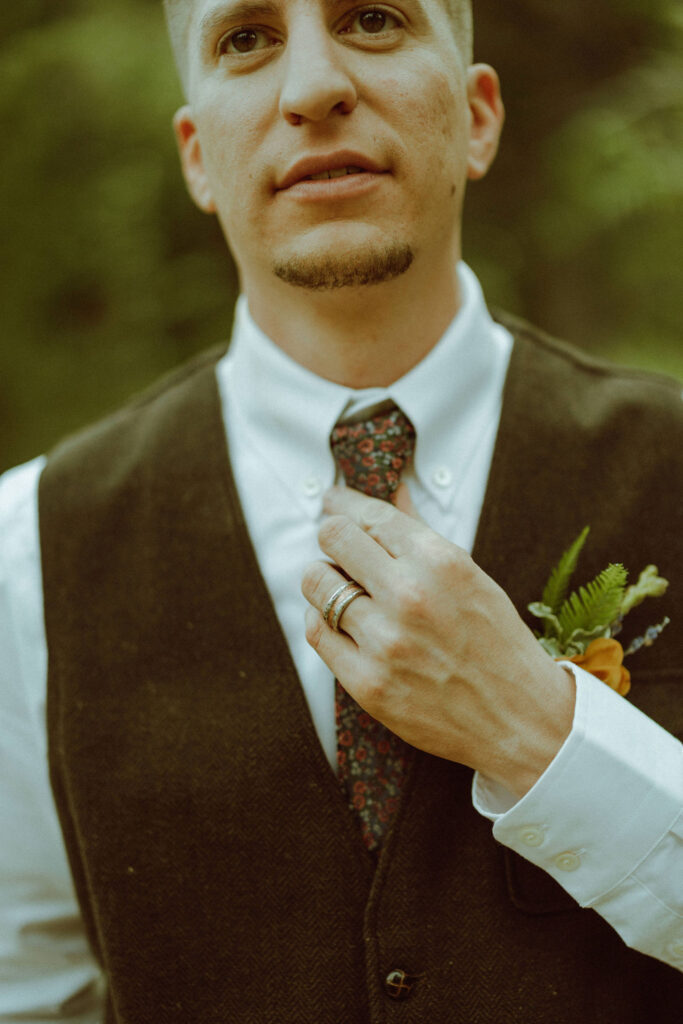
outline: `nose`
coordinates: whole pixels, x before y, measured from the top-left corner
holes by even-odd
[[[290,124],[297,125],[304,121],[315,122],[323,121],[332,113],[348,114],[355,108],[358,99],[356,88],[344,65],[344,55],[329,36],[320,32],[309,31],[296,38],[290,37],[287,47],[285,78],[281,91],[279,105],[281,114]]]

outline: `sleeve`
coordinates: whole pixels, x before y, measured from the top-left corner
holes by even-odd
[[[581,906],[595,909],[618,933],[626,944],[683,971],[683,747],[678,740],[595,677],[569,663],[562,663],[572,670],[578,687],[573,729],[559,752],[532,789],[519,801],[498,784],[476,773],[473,785],[474,808],[492,821],[494,838],[549,873]]]
[[[99,971],[90,952],[77,905],[49,783],[45,718],[47,656],[43,620],[37,509],[37,485],[44,460],[37,460],[0,477],[0,820],[3,826],[0,847],[0,1023],[46,1024],[57,1020],[81,1024],[101,1024],[103,1017],[103,987]]]

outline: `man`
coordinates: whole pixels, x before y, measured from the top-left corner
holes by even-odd
[[[679,558],[679,390],[645,375],[609,370],[521,326],[491,320],[472,273],[458,261],[465,182],[485,175],[495,155],[503,116],[496,73],[486,65],[472,65],[469,4],[422,0],[362,7],[325,0],[172,0],[167,15],[189,101],[175,121],[185,178],[198,206],[219,217],[239,268],[242,290],[229,357],[209,356],[107,422],[6,478],[2,490],[3,697],[20,734],[5,740],[12,815],[6,860],[16,895],[6,915],[4,1018],[126,1021],[629,1021],[677,1019],[683,949],[680,888],[681,748],[664,726],[675,730],[681,674]],[[673,582],[665,602],[674,626],[634,667],[633,705],[586,672],[547,656],[517,613],[539,595],[552,564],[587,521],[593,528],[586,572],[621,559],[637,571],[648,558]],[[43,766],[45,693],[51,784],[87,935],[108,987],[101,1003],[59,864]],[[336,471],[329,438],[351,485],[389,457],[399,507],[332,485]]]

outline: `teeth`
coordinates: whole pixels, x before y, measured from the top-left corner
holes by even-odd
[[[356,166],[348,166],[328,171],[324,171],[318,174],[308,176],[305,180],[313,180],[311,181],[323,180],[340,177],[349,174],[363,173],[363,169]]]

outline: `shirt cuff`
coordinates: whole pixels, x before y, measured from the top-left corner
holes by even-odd
[[[532,788],[519,801],[500,785],[476,773],[473,782],[473,802],[476,810],[493,822],[494,838],[549,873],[582,906],[590,906],[634,872],[640,863],[673,827],[683,805],[683,778],[680,742],[593,675],[566,661],[576,680],[576,703],[572,731],[555,758]]]

